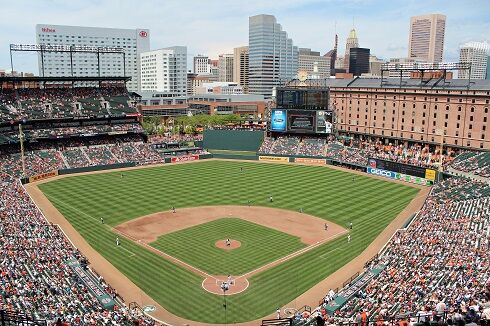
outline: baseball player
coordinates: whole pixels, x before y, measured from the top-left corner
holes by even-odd
[[[349,233],[347,239],[348,239],[348,243],[352,242],[351,241],[351,236]]]
[[[119,246],[120,244],[120,242],[119,237],[116,237],[116,245]]]
[[[104,224],[104,220],[101,216],[100,220],[101,224]]]

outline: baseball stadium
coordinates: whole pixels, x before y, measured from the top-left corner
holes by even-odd
[[[210,119],[216,112],[185,112],[182,117],[145,117],[139,94],[127,90],[128,77],[5,77],[0,77],[0,320],[2,325],[333,325],[442,325],[466,323],[489,325],[490,296],[490,146],[456,145],[444,139],[393,137],[394,129],[356,129],[344,104],[345,93],[380,92],[394,93],[401,111],[402,96],[464,98],[464,109],[483,121],[488,115],[490,84],[478,80],[464,87],[450,80],[446,82],[410,80],[400,86],[397,80],[351,80],[320,83],[294,80],[277,88],[263,115],[233,113]],[[150,132],[150,123],[166,129],[161,133]],[[423,103],[437,107],[437,100],[429,99]]]

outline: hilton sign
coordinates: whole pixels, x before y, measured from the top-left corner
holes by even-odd
[[[41,29],[42,32],[49,33],[54,33],[57,31],[53,28],[43,27]]]

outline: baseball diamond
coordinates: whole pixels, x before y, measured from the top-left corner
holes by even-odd
[[[227,322],[237,323],[251,321],[272,314],[277,308],[291,302],[360,254],[419,193],[420,188],[361,175],[356,176],[356,186],[352,188],[352,173],[326,167],[217,160],[209,160],[189,163],[125,170],[123,179],[118,171],[65,177],[43,183],[27,185],[29,191],[39,206],[45,210],[52,204],[85,240],[93,248],[161,307],[151,314],[160,318],[168,313],[190,320],[206,323],[224,323],[222,296],[208,292],[202,286],[207,274],[236,278],[251,272],[246,278],[248,283],[244,290],[227,297]],[[287,230],[288,220],[301,215],[312,220],[302,224],[318,223],[318,239],[302,239],[297,230]],[[216,241],[229,239],[240,240],[241,247],[226,253],[215,247]],[[165,222],[165,213],[170,226],[165,229],[156,227],[159,218]],[[229,207],[233,207],[233,212],[223,215],[224,211],[212,211],[217,207]],[[275,227],[268,224],[268,209],[275,220]],[[280,222],[281,212],[295,213]],[[134,221],[139,221],[139,228],[125,228]],[[202,210],[203,220],[198,222],[198,211]],[[140,223],[144,219],[154,219],[153,223]],[[114,242],[119,233],[120,247]],[[324,227],[326,220],[330,224],[327,232]],[[242,208],[242,212],[237,215],[236,207]],[[187,211],[190,222],[185,222]],[[145,225],[150,232],[145,236]],[[173,224],[181,218],[182,224]],[[348,243],[347,234],[353,237]],[[268,199],[273,195],[274,201]]]

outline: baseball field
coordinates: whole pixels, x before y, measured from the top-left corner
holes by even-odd
[[[287,304],[360,254],[415,197],[420,189],[326,167],[233,161],[209,160],[186,164],[167,165],[159,167],[65,177],[38,185],[41,191],[91,246],[134,283],[168,311],[185,319],[207,323],[239,323],[262,318]],[[230,275],[242,288],[234,294],[226,296],[226,315],[223,306],[224,296],[204,287],[206,282],[214,283],[219,288],[218,278]],[[225,239],[230,239],[230,248],[225,245]],[[326,222],[329,230],[323,229]]]

